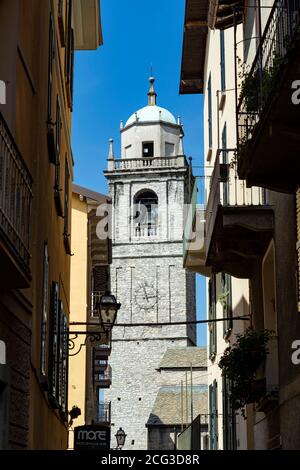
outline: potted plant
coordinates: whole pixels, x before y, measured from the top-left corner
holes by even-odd
[[[249,403],[257,402],[263,395],[265,391],[265,379],[258,379],[257,374],[257,369],[266,357],[268,353],[267,344],[273,333],[268,330],[257,331],[252,328],[248,328],[244,334],[239,334],[235,343],[226,348],[219,362],[219,366],[222,370],[222,374],[226,376],[231,382],[231,397],[232,405],[235,410],[241,409],[243,417],[245,414],[245,405]]]

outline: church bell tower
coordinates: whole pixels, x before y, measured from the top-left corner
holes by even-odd
[[[113,260],[111,267],[111,288],[121,305],[116,324],[129,325],[113,327],[113,342],[110,363],[112,367],[112,385],[106,398],[111,401],[112,418],[112,436],[121,426],[126,432],[127,436],[124,449],[132,450],[147,449],[147,424],[159,387],[159,364],[167,349],[176,346],[193,346],[196,341],[195,325],[184,323],[195,320],[195,276],[184,270],[182,254],[183,250],[184,208],[188,201],[190,169],[183,151],[183,140],[184,134],[180,119],[176,120],[170,112],[156,104],[157,97],[154,86],[155,79],[150,77],[150,89],[148,95],[148,105],[132,114],[124,126],[121,121],[121,158],[115,158],[112,139],[110,145],[106,175],[112,200]],[[178,325],[171,325],[175,322],[183,322]]]

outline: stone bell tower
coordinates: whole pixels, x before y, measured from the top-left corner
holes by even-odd
[[[182,247],[184,204],[188,204],[189,167],[183,152],[183,130],[179,117],[177,122],[171,112],[156,105],[155,79],[150,77],[150,90],[148,94],[148,105],[132,114],[124,126],[121,121],[121,159],[115,158],[111,139],[106,175],[112,200],[113,250],[113,262],[111,268],[111,287],[121,305],[117,322],[128,326],[115,326],[113,330],[113,343],[110,361],[113,375],[111,388],[106,399],[111,401],[112,419],[112,436],[121,426],[127,435],[125,449],[147,449],[147,424],[159,387],[159,364],[167,348],[194,345],[196,341],[195,326],[183,323],[195,319],[195,275],[183,270]],[[174,322],[184,322],[179,325],[169,325]]]

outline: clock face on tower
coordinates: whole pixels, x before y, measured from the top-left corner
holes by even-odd
[[[155,289],[152,284],[150,284],[147,282],[140,282],[136,290],[135,295],[135,301],[138,307],[141,309],[147,310],[153,308],[157,301],[157,293]]]

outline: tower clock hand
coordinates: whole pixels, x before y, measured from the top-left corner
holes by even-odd
[[[143,288],[145,296],[147,303],[149,302],[148,296],[147,296],[145,284],[143,284]]]

